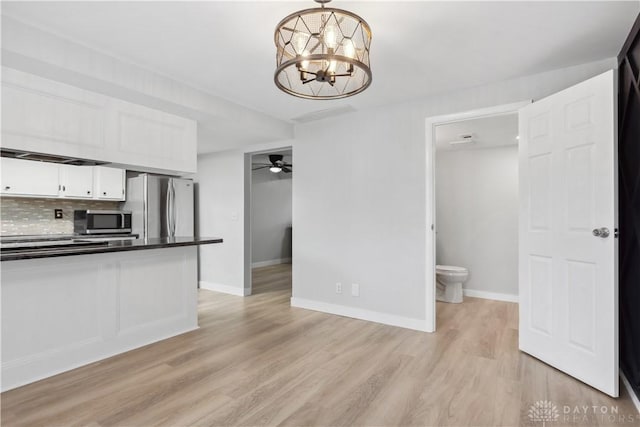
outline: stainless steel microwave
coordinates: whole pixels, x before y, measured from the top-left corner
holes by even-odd
[[[126,233],[131,233],[132,229],[132,213],[129,211],[105,210],[74,210],[74,232],[78,234],[103,234]]]

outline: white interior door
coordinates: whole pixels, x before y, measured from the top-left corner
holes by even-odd
[[[614,397],[618,396],[618,315],[617,240],[614,234],[617,226],[615,95],[614,71],[612,70],[522,108],[519,114],[520,158],[520,230],[519,263],[520,313],[519,345],[521,350]]]

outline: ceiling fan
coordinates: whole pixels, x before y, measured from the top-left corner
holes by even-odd
[[[292,164],[283,161],[283,155],[276,154],[272,154],[268,156],[271,163],[254,163],[252,169],[253,171],[262,169],[267,168],[273,173],[278,173],[282,171],[286,173],[292,173]]]

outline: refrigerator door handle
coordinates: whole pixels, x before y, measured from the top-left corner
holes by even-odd
[[[142,187],[142,193],[143,199],[142,197],[143,222],[142,220],[143,226],[143,236],[146,240],[149,236],[149,228],[148,205],[148,199],[149,195],[148,190],[148,176],[144,175],[142,179],[143,186]]]
[[[166,225],[167,233],[167,237],[171,237],[171,213],[172,215],[171,208],[171,180],[169,180],[167,184],[166,204],[165,209]]]
[[[171,229],[171,237],[175,237],[176,219],[175,198],[175,182],[172,178],[171,183],[171,190],[172,194],[171,201],[171,212],[172,210],[171,216],[172,220]]]
[[[173,181],[173,186],[172,184],[174,194],[172,199],[173,207],[173,236],[175,237],[176,233],[176,229],[178,220],[178,211],[176,208],[176,196],[175,185],[175,181]]]

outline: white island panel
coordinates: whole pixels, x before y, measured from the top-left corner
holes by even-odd
[[[197,328],[197,246],[154,249],[3,262],[1,287],[2,307],[2,391],[7,390]]]

